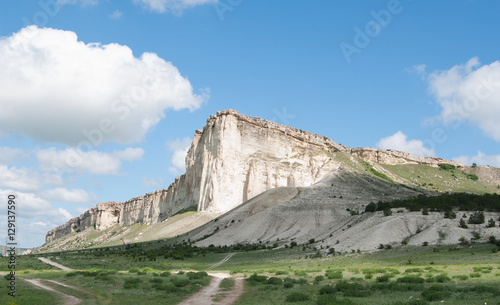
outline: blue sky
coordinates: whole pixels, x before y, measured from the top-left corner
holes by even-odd
[[[43,0],[18,2],[4,1],[0,4],[0,191],[5,202],[8,194],[17,194],[20,206],[18,223],[21,246],[31,247],[43,244],[45,232],[101,202],[122,201],[168,186],[183,170],[183,157],[195,130],[203,127],[208,116],[219,110],[230,109],[323,135],[350,147],[366,146],[398,149],[417,154],[499,166],[500,116],[499,3],[495,1],[298,1],[226,0]],[[0,220],[0,235],[5,235],[5,221]]]

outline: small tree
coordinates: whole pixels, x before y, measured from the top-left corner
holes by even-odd
[[[422,215],[429,215],[429,211],[427,207],[424,207],[422,210]]]
[[[476,163],[472,163],[472,167],[474,168],[478,166],[477,165]]]
[[[496,223],[494,219],[492,218],[490,218],[487,225],[487,228],[491,228],[496,226]]]
[[[468,229],[468,227],[464,219],[462,217],[460,220],[459,227],[461,228]]]
[[[470,224],[481,224],[485,222],[485,217],[483,212],[482,211],[477,211],[470,215],[468,222]]]
[[[377,204],[373,202],[370,202],[365,208],[365,212],[375,212],[377,209]]]
[[[386,207],[383,211],[384,216],[390,216],[392,215],[392,211],[390,207]]]

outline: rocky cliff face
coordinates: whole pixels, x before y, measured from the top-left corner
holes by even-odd
[[[371,163],[376,163],[390,165],[415,164],[421,164],[429,166],[438,167],[440,164],[445,163],[457,166],[466,167],[466,165],[460,162],[450,160],[446,160],[441,158],[427,157],[423,157],[395,150],[389,149],[387,150],[363,147],[361,148],[348,149],[351,154]]]
[[[106,202],[104,203],[99,203],[96,208],[93,208],[87,211],[78,217],[72,219],[65,224],[50,231],[46,234],[46,242],[48,243],[70,233],[82,231],[90,227],[100,230],[106,229],[116,224],[122,208],[123,203],[111,202]]]
[[[393,150],[379,150],[372,148],[360,148],[354,149],[343,146],[327,138],[258,118],[242,115],[233,110],[224,110],[210,117],[202,130],[197,130],[186,158],[186,173],[176,179],[168,188],[131,199],[123,203],[102,203],[67,223],[48,232],[46,238],[47,243],[72,232],[92,227],[98,230],[102,230],[114,225],[129,226],[135,223],[156,223],[164,220],[181,210],[197,204],[199,211],[216,212],[226,212],[267,190],[278,187],[289,187],[310,186],[321,180],[345,165],[333,158],[336,152],[346,153],[371,163],[386,164],[423,164],[436,167],[442,162],[466,167],[461,163],[437,158],[421,157]],[[500,180],[498,171],[483,169],[484,173]]]

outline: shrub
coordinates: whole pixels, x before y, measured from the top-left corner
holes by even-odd
[[[255,273],[247,279],[248,281],[259,282],[265,282],[267,280],[266,276],[260,276]]]
[[[342,271],[340,270],[341,271],[334,270],[330,270],[332,271],[327,271],[326,274],[325,274],[328,279],[342,279],[343,277]]]
[[[275,277],[271,277],[267,280],[267,284],[274,285],[281,285],[283,284],[283,280],[279,278]]]
[[[287,302],[299,302],[306,301],[310,300],[310,299],[309,295],[303,293],[297,292],[295,292],[288,295],[287,296],[285,300]]]
[[[377,209],[377,204],[373,202],[370,202],[365,208],[365,212],[375,212]]]
[[[450,282],[452,280],[445,274],[441,274],[434,277],[434,281],[440,283]]]
[[[321,275],[319,275],[315,277],[314,283],[317,284],[325,279],[325,277]]]
[[[459,223],[459,227],[464,229],[468,229],[468,227],[464,219],[465,218],[461,218]]]
[[[296,271],[293,273],[297,276],[307,276],[307,273],[304,271]]]
[[[490,218],[487,225],[487,228],[492,228],[496,226],[496,223],[494,219],[492,218]]]
[[[457,275],[453,276],[454,279],[458,279],[459,280],[464,281],[469,279],[469,276],[467,275]]]
[[[174,279],[172,282],[173,285],[177,287],[184,287],[186,286],[191,282],[187,279]]]
[[[398,279],[397,278],[397,282],[404,283],[424,283],[424,279],[418,276],[412,275],[409,275],[402,277]]]
[[[473,213],[472,213],[470,217],[469,218],[468,223],[471,224],[481,224],[485,222],[485,217],[483,212],[482,211],[478,211]]]
[[[387,274],[380,276],[376,278],[376,281],[379,282],[389,282],[389,281],[391,277],[391,275]]]
[[[163,272],[159,275],[162,277],[168,277],[172,274],[170,272],[166,271]]]
[[[287,288],[292,288],[294,285],[294,283],[290,282],[285,282],[284,284],[284,288],[289,289]]]
[[[335,294],[336,290],[333,286],[324,286],[319,289],[319,293],[320,295],[329,294]]]
[[[386,207],[383,211],[384,216],[390,216],[392,215],[392,211],[390,207]]]
[[[136,273],[140,271],[140,268],[136,267],[132,268],[127,271],[130,273]]]
[[[481,273],[473,273],[468,276],[471,278],[477,278],[481,277]]]
[[[138,287],[139,284],[142,283],[142,280],[138,278],[129,278],[125,280],[124,285],[124,289],[130,289]]]
[[[208,276],[208,275],[205,271],[202,271],[198,272],[191,272],[187,273],[187,277],[192,280],[197,279],[201,279]]]

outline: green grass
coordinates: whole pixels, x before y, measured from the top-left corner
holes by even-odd
[[[245,282],[246,292],[236,304],[288,304],[287,297],[294,294],[298,300],[301,293],[307,295],[309,300],[289,303],[294,304],[339,304],[343,303],[360,304],[408,304],[408,299],[430,299],[444,297],[448,304],[474,304],[490,298],[489,304],[500,304],[500,295],[495,287],[500,287],[500,255],[491,251],[492,245],[474,243],[467,247],[451,246],[422,247],[404,246],[378,252],[348,254],[319,258],[308,258],[316,251],[311,247],[304,250],[301,246],[285,249],[240,252],[214,271],[231,272],[248,277],[256,272],[263,281]],[[54,261],[82,271],[70,272],[42,269],[38,260],[30,257],[18,257],[18,265],[21,277],[50,278],[83,288],[85,292],[76,292],[72,294],[86,294],[89,304],[156,304],[154,300],[169,298],[174,304],[200,289],[200,285],[208,284],[207,278],[188,273],[175,275],[174,270],[203,270],[224,258],[228,253],[209,253],[182,260],[160,257],[153,261],[133,259],[130,254],[122,253],[99,252],[91,254],[62,254],[52,257]],[[221,301],[234,283],[231,278],[221,282],[222,292],[213,297]],[[334,287],[336,293],[326,296],[320,295],[320,289],[325,286]],[[0,269],[6,267],[6,257],[0,260]],[[166,271],[173,272],[164,276],[159,276]],[[296,300],[294,296],[288,300]]]

